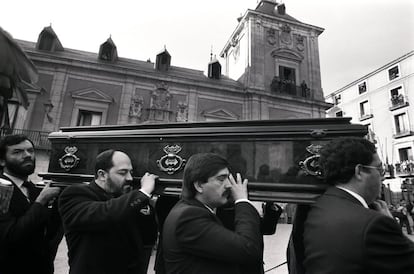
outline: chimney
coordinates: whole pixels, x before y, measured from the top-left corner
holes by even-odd
[[[277,7],[278,14],[281,15],[285,15],[286,13],[286,9],[285,4],[279,4]]]

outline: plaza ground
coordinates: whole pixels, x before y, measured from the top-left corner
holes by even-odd
[[[276,233],[274,235],[264,236],[264,246],[265,244],[264,253],[264,268],[267,274],[288,274],[287,268],[286,264],[283,265],[275,269],[272,268],[282,263],[286,262],[286,250],[289,237],[291,231],[292,225],[288,224],[278,224]],[[55,262],[55,274],[67,274],[69,269],[67,263],[67,249],[65,241],[62,241],[57,254]],[[148,274],[154,274],[153,267],[155,256],[155,250],[151,259]],[[414,235],[407,235],[404,228],[404,233],[414,242]]]

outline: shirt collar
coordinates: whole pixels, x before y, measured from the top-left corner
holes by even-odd
[[[202,204],[213,214],[215,214],[215,210],[211,208],[205,204]]]
[[[9,174],[5,172],[2,173],[9,178],[20,188],[21,188],[25,180],[22,179]]]
[[[365,208],[369,208],[367,203],[366,202],[363,197],[356,193],[350,190],[343,187],[337,186],[336,187],[345,191],[351,195],[359,201]]]

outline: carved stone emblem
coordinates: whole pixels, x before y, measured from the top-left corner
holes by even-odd
[[[143,100],[142,96],[138,96],[134,95],[132,99],[130,104],[129,115],[130,117],[141,118],[142,114]]]
[[[184,102],[179,102],[178,104],[178,108],[176,121],[179,122],[187,122],[188,120],[188,108],[187,104],[183,103]]]
[[[66,171],[70,171],[72,168],[76,167],[80,160],[75,154],[78,150],[78,148],[74,146],[68,146],[63,150],[67,153],[59,159],[59,163],[61,167],[62,168]]]
[[[152,92],[151,97],[149,112],[149,121],[157,121],[170,122],[170,114],[171,112],[170,108],[172,97],[173,97],[168,90],[168,85],[162,81],[161,83],[157,84],[157,88]]]
[[[186,160],[181,158],[178,154],[181,150],[181,146],[177,145],[166,145],[163,150],[166,154],[158,160],[157,159],[157,164],[161,171],[163,171],[171,175],[175,173],[185,166]]]
[[[281,27],[282,32],[281,32],[280,36],[282,43],[286,44],[288,45],[292,43],[292,39],[291,28],[289,25],[285,24]]]
[[[304,44],[304,36],[300,35],[299,34],[296,38],[296,44],[297,42],[296,46],[299,51],[303,51],[305,47]]]
[[[312,155],[308,157],[303,161],[299,162],[299,166],[300,166],[302,170],[304,170],[306,174],[314,176],[318,176],[318,177],[322,175],[320,170],[319,167],[318,162],[320,155],[319,153],[323,146],[319,145],[315,145],[311,144],[306,149],[308,152],[312,154]]]
[[[274,45],[277,42],[276,33],[274,29],[269,29],[267,32],[267,40],[270,45]]]

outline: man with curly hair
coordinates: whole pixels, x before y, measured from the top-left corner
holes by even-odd
[[[385,202],[378,199],[384,174],[383,165],[377,153],[374,144],[363,138],[341,138],[325,145],[321,151],[319,161],[320,169],[327,183],[331,185],[323,195],[312,206],[305,222],[303,238],[305,258],[304,263],[306,273],[333,273],[337,274],[346,273],[414,273],[414,243],[402,234],[401,230],[389,211]]]

